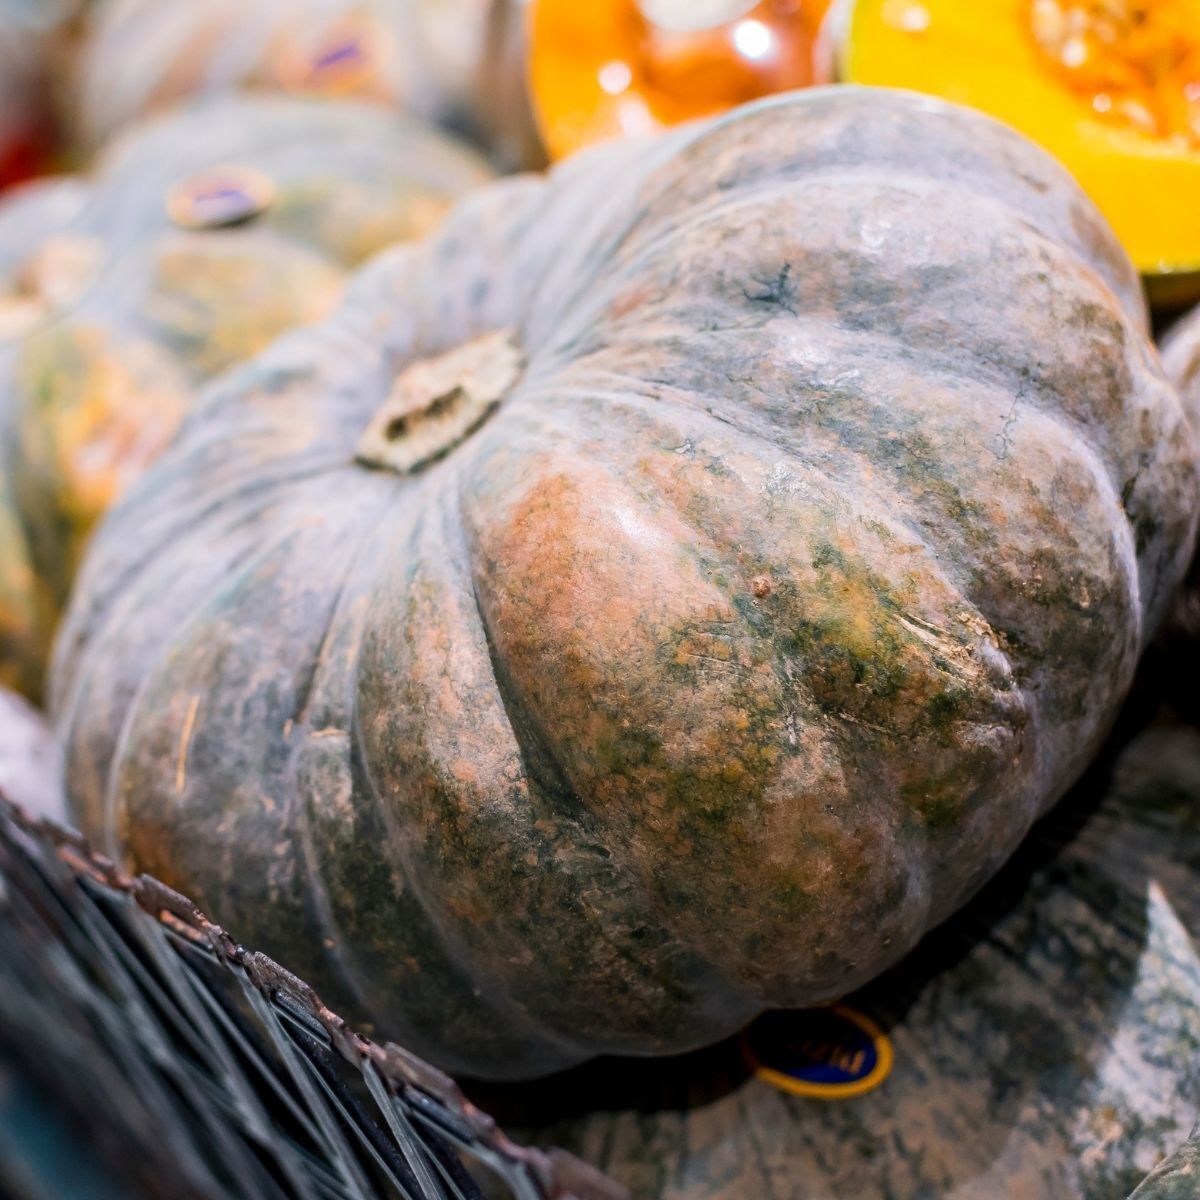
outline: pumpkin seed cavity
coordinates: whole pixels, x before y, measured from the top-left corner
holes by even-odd
[[[396,379],[386,401],[377,412],[358,443],[356,459],[361,465],[410,475],[439,460],[477,431],[492,415],[520,377],[526,362],[511,330],[502,330],[476,337],[443,354],[413,362]]]

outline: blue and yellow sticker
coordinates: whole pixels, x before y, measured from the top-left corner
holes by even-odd
[[[842,1004],[826,1008],[801,1012],[768,1014],[755,1023],[743,1036],[743,1048],[758,1078],[790,1094],[817,1099],[849,1099],[875,1090],[890,1074],[895,1057],[890,1039],[873,1020]]]

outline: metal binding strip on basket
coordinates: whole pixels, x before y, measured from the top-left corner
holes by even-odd
[[[408,1200],[623,1200],[625,1191],[563,1151],[541,1152],[514,1144],[441,1072],[394,1044],[377,1045],[348,1028],[305,984],[264,955],[246,950],[184,897],[149,877],[129,878],[75,834],[31,817],[0,797],[0,1048],[61,1097],[102,1158],[148,1196],[185,1200],[363,1200],[393,1196]]]

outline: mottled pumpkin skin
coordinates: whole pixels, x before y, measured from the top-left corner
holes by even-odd
[[[848,1001],[886,1030],[894,1049],[893,1071],[879,1089],[837,1102],[791,1095],[751,1076],[736,1044],[656,1067],[615,1060],[537,1087],[537,1107],[520,1136],[580,1153],[643,1200],[841,1200],[882,1197],[897,1200],[1120,1200],[1186,1139],[1200,1111],[1200,891],[1200,732],[1167,724],[1142,734],[1124,750],[1110,781],[1090,777],[1034,833],[992,885],[903,964]],[[1136,1194],[1138,1200],[1195,1200],[1200,1162],[1193,1147],[1159,1169]],[[772,1017],[772,1025],[804,1030],[806,1014]],[[484,1101],[514,1107],[516,1097],[502,1092]]]
[[[719,1039],[765,1007],[816,1004],[848,992],[893,963],[985,881],[1092,757],[1191,553],[1197,502],[1196,446],[1146,333],[1136,275],[1089,204],[1051,160],[987,118],[904,94],[842,88],[781,97],[651,142],[602,147],[541,178],[506,180],[465,200],[433,239],[376,260],[330,323],[286,340],[209,390],[174,445],[97,535],[56,652],[54,694],[78,816],[99,841],[174,884],[317,984],[336,1003],[460,1074],[530,1076],[603,1052],[664,1053]],[[360,465],[360,439],[454,349],[489,355],[411,418],[390,419],[396,462],[523,358],[495,408],[449,433],[441,457],[407,473]]]
[[[138,118],[197,94],[215,94],[241,88],[334,98],[352,97],[466,127],[483,136],[506,162],[530,164],[539,154],[524,91],[522,6],[510,0],[252,0],[117,0],[95,10],[79,59],[77,107],[81,138],[94,144]]]
[[[212,103],[133,131],[105,154],[89,182],[52,182],[18,194],[0,213],[0,486],[6,494],[0,507],[0,679],[36,697],[41,691],[48,642],[87,536],[96,519],[170,440],[197,385],[260,350],[284,330],[325,317],[342,298],[347,270],[381,247],[425,232],[461,194],[488,177],[479,160],[438,134],[364,106],[281,99],[246,99]],[[208,168],[251,166],[272,197],[262,215],[235,228],[184,228],[168,215],[168,201]]]

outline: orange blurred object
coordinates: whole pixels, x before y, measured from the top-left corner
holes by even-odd
[[[824,82],[817,66],[819,34],[830,0],[536,0],[532,7],[529,71],[532,99],[544,141],[552,157],[560,158],[587,144],[613,137],[639,133],[718,112],[764,95]]]
[[[1200,4],[1195,0],[1031,0],[1031,29],[1039,47],[1069,85],[1087,99],[1096,113],[1111,123],[1122,124],[1152,137],[1176,140],[1181,147],[1200,149]]]

